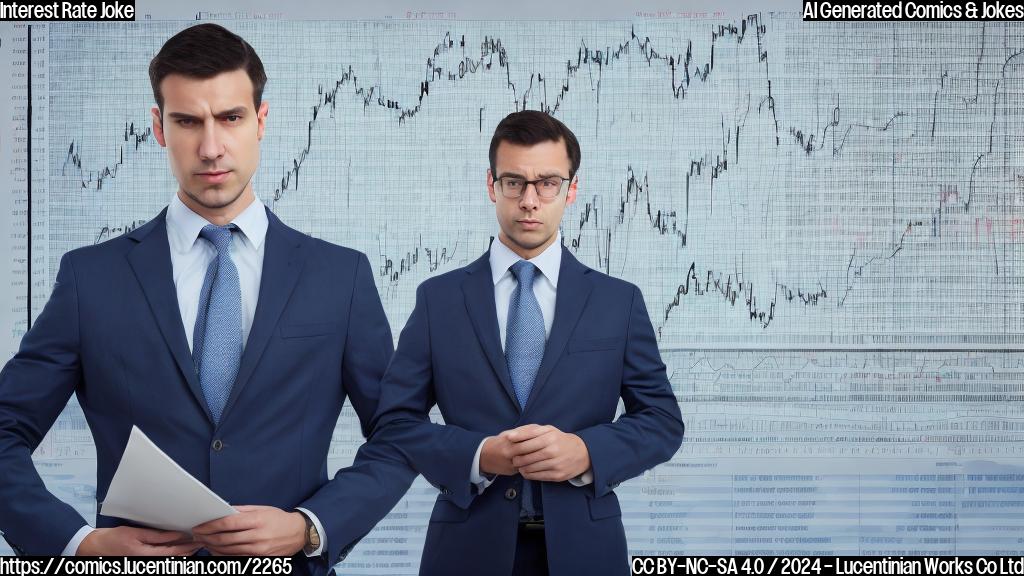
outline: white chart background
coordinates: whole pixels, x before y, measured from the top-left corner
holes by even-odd
[[[562,13],[553,21],[445,10],[430,12],[396,9],[391,18],[328,20],[254,12],[211,15],[252,42],[267,67],[270,114],[255,186],[260,198],[295,229],[367,252],[396,338],[410,312],[418,282],[478,258],[498,229],[484,184],[489,136],[503,115],[520,108],[549,110],[577,132],[583,149],[579,198],[563,220],[565,242],[585,264],[641,286],[688,430],[674,459],[619,488],[632,554],[967,554],[1024,553],[1024,373],[1022,369],[1024,197],[1024,26],[1013,23],[806,24],[795,14],[697,5],[598,18]],[[4,127],[0,135],[2,260],[0,348],[7,359],[46,300],[62,253],[121,234],[155,216],[177,188],[149,128],[148,62],[165,39],[193,21],[159,15],[133,24],[36,23],[29,52],[25,25],[0,27]],[[435,491],[420,479],[407,496],[339,567],[346,574],[415,574]],[[72,403],[36,452],[37,467],[51,489],[91,519],[95,512],[94,449],[79,406]],[[335,430],[330,462],[343,467],[363,439],[348,407]],[[31,239],[27,160],[31,148]],[[24,107],[31,87],[32,131]]]

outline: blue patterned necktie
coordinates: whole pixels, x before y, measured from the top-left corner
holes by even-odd
[[[520,260],[511,266],[511,271],[519,283],[511,296],[506,325],[506,344],[505,351],[507,366],[516,396],[521,408],[525,408],[543,356],[546,340],[544,319],[540,307],[533,290],[537,269],[533,264],[525,260]]]
[[[200,236],[210,242],[217,250],[217,256],[208,266],[200,295],[198,313],[194,329],[193,346],[193,356],[201,387],[215,424],[219,422],[239,369],[242,352],[242,312],[240,282],[237,268],[230,256],[232,232],[237,227],[233,224],[222,227],[210,224],[201,229]]]
[[[543,315],[533,289],[537,269],[535,265],[525,260],[521,260],[512,265],[511,270],[519,283],[511,296],[506,327],[506,343],[505,350],[507,366],[516,396],[521,408],[525,408],[543,357],[546,341],[546,335]],[[524,481],[522,489],[521,517],[539,518],[542,514],[542,507],[539,488],[534,481]]]

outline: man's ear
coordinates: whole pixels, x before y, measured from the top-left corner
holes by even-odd
[[[575,201],[577,196],[578,186],[578,174],[573,177],[573,178],[567,191],[566,202],[566,206],[572,205]]]
[[[152,126],[152,131],[157,141],[161,147],[166,147],[165,135],[163,131],[162,122],[162,114],[160,108],[156,106],[151,108]]]
[[[487,173],[487,180],[486,180],[488,192],[489,197],[492,203],[496,203],[496,197],[494,187],[494,180],[492,172],[490,168],[488,168]]]
[[[257,112],[258,130],[258,140],[262,140],[265,131],[266,123],[266,118],[269,112],[269,105],[267,101],[262,101]]]

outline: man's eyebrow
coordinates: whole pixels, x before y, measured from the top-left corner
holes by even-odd
[[[247,112],[247,108],[244,106],[238,106],[226,110],[215,113],[215,117],[220,118],[235,115],[242,116]],[[201,120],[201,117],[181,112],[170,112],[166,115],[173,119],[178,119]]]
[[[550,172],[548,173],[544,173],[538,174],[538,178],[542,179],[547,178],[557,177],[565,179],[567,179],[559,173],[557,172]]]
[[[511,172],[503,172],[498,176],[499,180],[500,178],[509,177],[514,177],[518,178],[525,179],[525,176],[522,175],[517,173]]]
[[[247,112],[247,108],[244,106],[236,106],[236,107],[223,111],[219,112],[214,115],[217,117],[222,117],[234,115],[243,115]]]

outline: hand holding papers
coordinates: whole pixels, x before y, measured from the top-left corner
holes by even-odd
[[[238,513],[235,509],[183,469],[153,443],[141,430],[133,426],[127,446],[111,482],[100,511],[103,515],[127,519],[149,527],[190,533],[193,527],[215,519]]]

